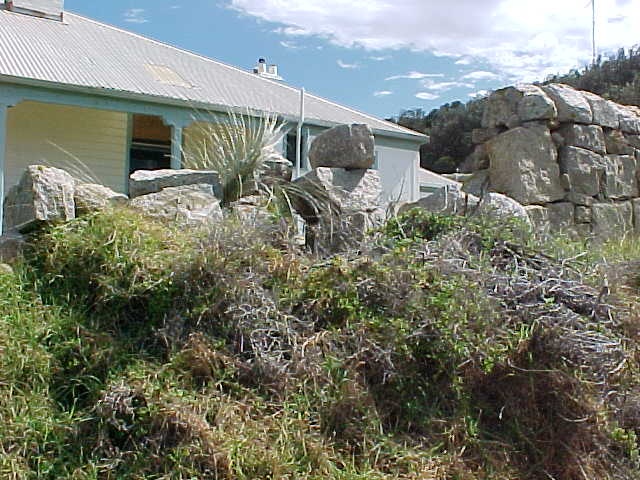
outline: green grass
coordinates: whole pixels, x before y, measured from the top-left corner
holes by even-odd
[[[639,404],[634,299],[629,289],[609,325],[597,325],[580,316],[580,334],[596,340],[596,334],[620,341],[628,360],[607,378],[604,392],[589,369],[569,361],[561,347],[568,337],[562,329],[550,326],[524,302],[551,313],[560,301],[550,293],[520,300],[521,311],[487,291],[534,279],[536,270],[523,270],[520,262],[585,254],[565,272],[569,280],[600,285],[590,271],[621,264],[634,265],[640,251],[638,241],[589,249],[563,241],[546,245],[547,256],[537,256],[535,242],[520,229],[410,212],[374,234],[376,244],[362,246],[367,255],[319,259],[295,249],[271,230],[243,228],[231,223],[196,237],[122,209],[88,216],[35,234],[32,250],[14,272],[0,275],[0,478],[23,479],[282,479],[528,479],[637,478],[640,422],[633,413]]]

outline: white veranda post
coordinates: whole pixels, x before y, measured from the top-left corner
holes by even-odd
[[[3,232],[4,211],[3,210],[4,206],[5,188],[5,161],[6,151],[7,129],[7,120],[8,106],[0,103],[0,236]]]
[[[182,169],[182,149],[183,129],[182,125],[175,124],[171,126],[171,131],[172,135],[171,142],[171,161],[170,165],[172,169]]]

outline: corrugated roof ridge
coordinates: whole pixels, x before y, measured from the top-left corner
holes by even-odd
[[[285,88],[298,93],[300,89],[281,82],[258,76],[252,73],[235,66],[177,46],[146,36],[133,32],[69,11],[65,11],[65,15],[69,14],[73,17],[77,17],[85,21],[96,24],[145,41],[154,43],[160,46],[182,53],[187,54],[202,60],[213,63],[271,84],[275,86]],[[380,119],[369,114],[327,99],[312,93],[307,92],[306,94],[318,100],[348,111],[387,125],[394,130],[416,136],[421,136],[422,134],[383,119]]]
[[[309,95],[317,99],[338,107],[346,110],[350,112],[355,113],[364,117],[372,119],[378,122],[381,122],[388,125],[392,127],[396,130],[402,131],[404,133],[411,134],[418,137],[421,136],[427,136],[423,134],[394,123],[386,120],[375,117],[370,114],[360,111],[350,107],[339,104],[338,103],[313,94],[307,93]]]

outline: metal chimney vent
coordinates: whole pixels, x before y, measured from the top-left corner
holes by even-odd
[[[253,73],[254,73],[262,77],[268,78],[273,80],[282,81],[283,79],[278,73],[278,69],[277,65],[272,64],[268,64],[264,58],[259,58],[257,65],[252,69]]]
[[[11,11],[28,15],[62,21],[64,9],[64,0],[4,0],[5,9]]]

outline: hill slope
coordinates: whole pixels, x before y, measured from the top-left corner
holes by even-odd
[[[538,252],[521,225],[497,225],[414,212],[393,221],[361,247],[360,254],[320,259],[295,249],[275,226],[255,229],[230,223],[196,237],[123,210],[87,216],[36,234],[31,252],[14,273],[0,272],[0,474],[1,478],[146,479],[222,478],[227,479],[514,479],[635,479],[640,475],[637,435],[640,431],[636,306],[626,307],[624,290],[618,288],[619,307],[613,308],[597,282],[601,276],[597,256],[577,255],[568,243],[552,257]],[[627,282],[635,296],[638,284]],[[637,249],[625,251],[637,258]]]

